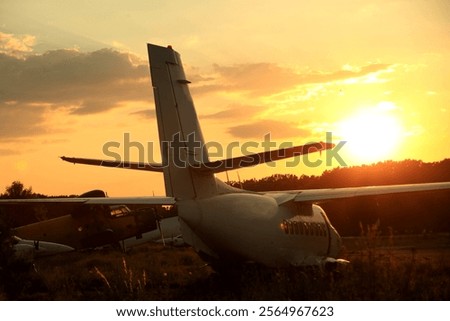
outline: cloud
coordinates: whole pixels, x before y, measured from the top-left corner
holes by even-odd
[[[149,86],[149,77],[148,64],[129,54],[107,49],[84,53],[74,50],[61,49],[47,52],[41,55],[31,55],[20,57],[0,52],[0,120],[0,133],[3,138],[24,137],[46,133],[49,129],[45,128],[45,113],[49,110],[61,109],[74,115],[85,115],[103,112],[116,108],[129,101],[141,101],[151,106],[152,95]]]
[[[0,72],[2,76],[0,80],[0,87],[1,93],[0,102],[15,101],[22,103],[40,103],[51,104],[57,107],[62,106],[71,106],[75,114],[77,108],[81,108],[81,113],[94,113],[116,107],[121,102],[129,100],[147,100],[151,98],[148,88],[148,67],[144,64],[136,64],[130,55],[107,49],[86,53],[82,53],[75,50],[61,50],[49,51],[42,55],[33,55],[22,59],[0,54]]]
[[[25,57],[23,56],[33,51],[33,47],[35,43],[36,38],[31,35],[16,35],[0,32],[0,53],[19,58]]]
[[[200,118],[207,119],[217,119],[221,120],[224,119],[248,119],[256,115],[260,112],[264,110],[264,107],[259,106],[239,105],[231,105],[227,109],[211,114],[201,115]]]
[[[148,63],[131,54],[108,49],[86,52],[70,49],[48,51],[42,54],[30,54],[34,41],[31,36],[17,36],[1,33],[0,70],[0,133],[5,137],[25,137],[47,133],[51,130],[45,127],[45,112],[60,110],[75,115],[86,115],[103,112],[123,106],[132,101],[152,105],[152,92],[149,83]],[[194,92],[216,92],[221,91],[242,92],[252,97],[265,96],[283,92],[304,84],[321,83],[362,76],[372,73],[387,70],[390,65],[384,64],[373,64],[357,68],[353,67],[327,73],[299,73],[294,70],[269,63],[254,63],[226,66],[214,65],[212,75],[202,76],[198,69],[193,68],[189,79],[196,79],[191,88]],[[245,106],[231,106],[225,110],[202,117],[213,119],[248,119],[257,116],[264,108],[253,107]],[[284,136],[296,126],[278,125],[273,120],[270,125]],[[240,137],[249,137],[241,131],[243,127],[235,126],[231,132]],[[143,110],[134,114],[155,117],[150,111]],[[252,125],[263,127],[269,124],[261,121]],[[14,126],[9,122],[3,120],[13,121]]]
[[[249,64],[239,64],[227,66],[214,65],[215,78],[204,78],[209,81],[202,81],[196,86],[194,86],[194,92],[199,93],[204,93],[214,91],[227,91],[231,92],[240,91],[254,97],[261,96],[267,96],[289,90],[301,85],[318,84],[323,84],[336,81],[362,77],[377,72],[387,71],[393,65],[387,64],[369,64],[365,66],[348,68],[346,65],[343,69],[331,72],[316,72],[300,73],[293,69],[282,67],[272,63],[251,63]]]
[[[253,94],[259,95],[275,93],[298,84],[299,79],[299,75],[289,69],[280,67],[275,64],[267,63],[257,63],[255,64],[242,64],[230,66],[223,66],[215,65],[215,70],[223,79],[225,84],[228,84],[229,88],[235,90],[241,90],[248,91]]]
[[[259,120],[252,123],[231,127],[229,130],[229,133],[238,138],[242,138],[247,139],[252,138],[259,139],[263,139],[266,134],[270,133],[272,138],[275,139],[291,137],[308,137],[311,133],[310,131],[299,127],[294,123],[278,121],[274,120]]]
[[[146,119],[151,118],[151,119],[156,118],[156,111],[157,110],[148,108],[146,109],[145,109],[130,113],[130,115],[134,115],[139,117],[146,118]]]
[[[16,150],[0,148],[0,155],[3,156],[17,155],[21,153]]]

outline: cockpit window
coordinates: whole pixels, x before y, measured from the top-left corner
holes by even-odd
[[[115,217],[119,217],[127,215],[132,211],[126,206],[124,205],[119,205],[117,206],[111,206],[111,216]]]
[[[280,227],[284,233],[291,235],[317,236],[322,237],[327,237],[327,231],[325,223],[307,222],[296,220],[288,220],[284,219],[280,225]]]

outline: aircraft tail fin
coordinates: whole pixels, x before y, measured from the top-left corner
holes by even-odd
[[[164,177],[167,195],[179,198],[193,198],[209,196],[215,194],[217,189],[213,171],[201,173],[192,169],[197,165],[209,162],[207,151],[193,102],[188,87],[189,82],[186,78],[179,54],[170,47],[164,47],[148,44],[148,50],[152,83],[154,90],[154,94],[163,165]]]

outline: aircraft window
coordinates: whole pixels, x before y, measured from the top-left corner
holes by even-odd
[[[300,222],[295,222],[295,234],[300,234],[300,228],[298,223]]]
[[[283,220],[279,227],[287,234],[294,235],[319,236],[326,236],[326,232],[324,224],[320,223],[313,223],[297,221]]]
[[[293,223],[292,222],[288,222],[289,232],[289,234],[294,234],[293,225]]]
[[[126,206],[122,206],[121,205],[117,206],[111,207],[111,216],[116,217],[124,216],[130,213],[131,212],[129,208]]]
[[[281,229],[287,234],[298,234],[302,233],[302,227],[301,222],[295,221],[283,220],[281,224],[280,225]]]
[[[326,229],[325,224],[321,224],[320,227],[321,225],[322,236],[326,236]]]
[[[304,233],[304,223],[300,222],[299,223],[299,233],[303,235]]]
[[[284,222],[284,230],[286,234],[289,234],[289,223],[286,219]]]

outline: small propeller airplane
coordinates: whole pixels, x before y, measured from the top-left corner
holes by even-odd
[[[39,245],[41,250],[45,244],[50,249],[47,243],[52,243],[53,249],[58,248],[54,245],[59,244],[76,250],[99,247],[107,245],[122,245],[123,249],[145,242],[161,240],[161,234],[170,237],[180,234],[179,225],[174,227],[173,221],[176,215],[170,207],[168,208],[154,204],[150,207],[131,209],[125,205],[91,205],[79,202],[77,197],[64,202],[64,208],[68,214],[17,227],[12,230],[13,235],[20,240],[19,245],[24,244],[25,240]],[[41,200],[20,200],[7,200],[6,205],[31,205],[44,203],[48,206],[59,204],[49,199],[46,203]],[[78,198],[105,198],[106,194],[100,190],[94,190],[83,194]],[[16,249],[26,248],[17,245]],[[38,254],[45,251],[34,251]],[[58,253],[54,249],[51,253]]]
[[[15,202],[74,202],[90,206],[137,205],[153,206],[172,205],[176,208],[183,241],[194,248],[197,252],[213,262],[254,262],[270,267],[305,266],[321,266],[348,262],[339,258],[341,247],[341,239],[322,208],[317,203],[337,199],[343,199],[361,196],[419,192],[450,189],[450,182],[400,185],[264,192],[253,192],[232,187],[215,177],[216,173],[331,149],[335,145],[322,142],[259,153],[217,161],[210,161],[188,85],[190,81],[186,78],[180,55],[171,48],[148,44],[151,77],[153,86],[162,159],[162,164],[66,157],[61,157],[66,162],[138,170],[163,172],[167,197],[82,197],[75,199],[20,200]]]

